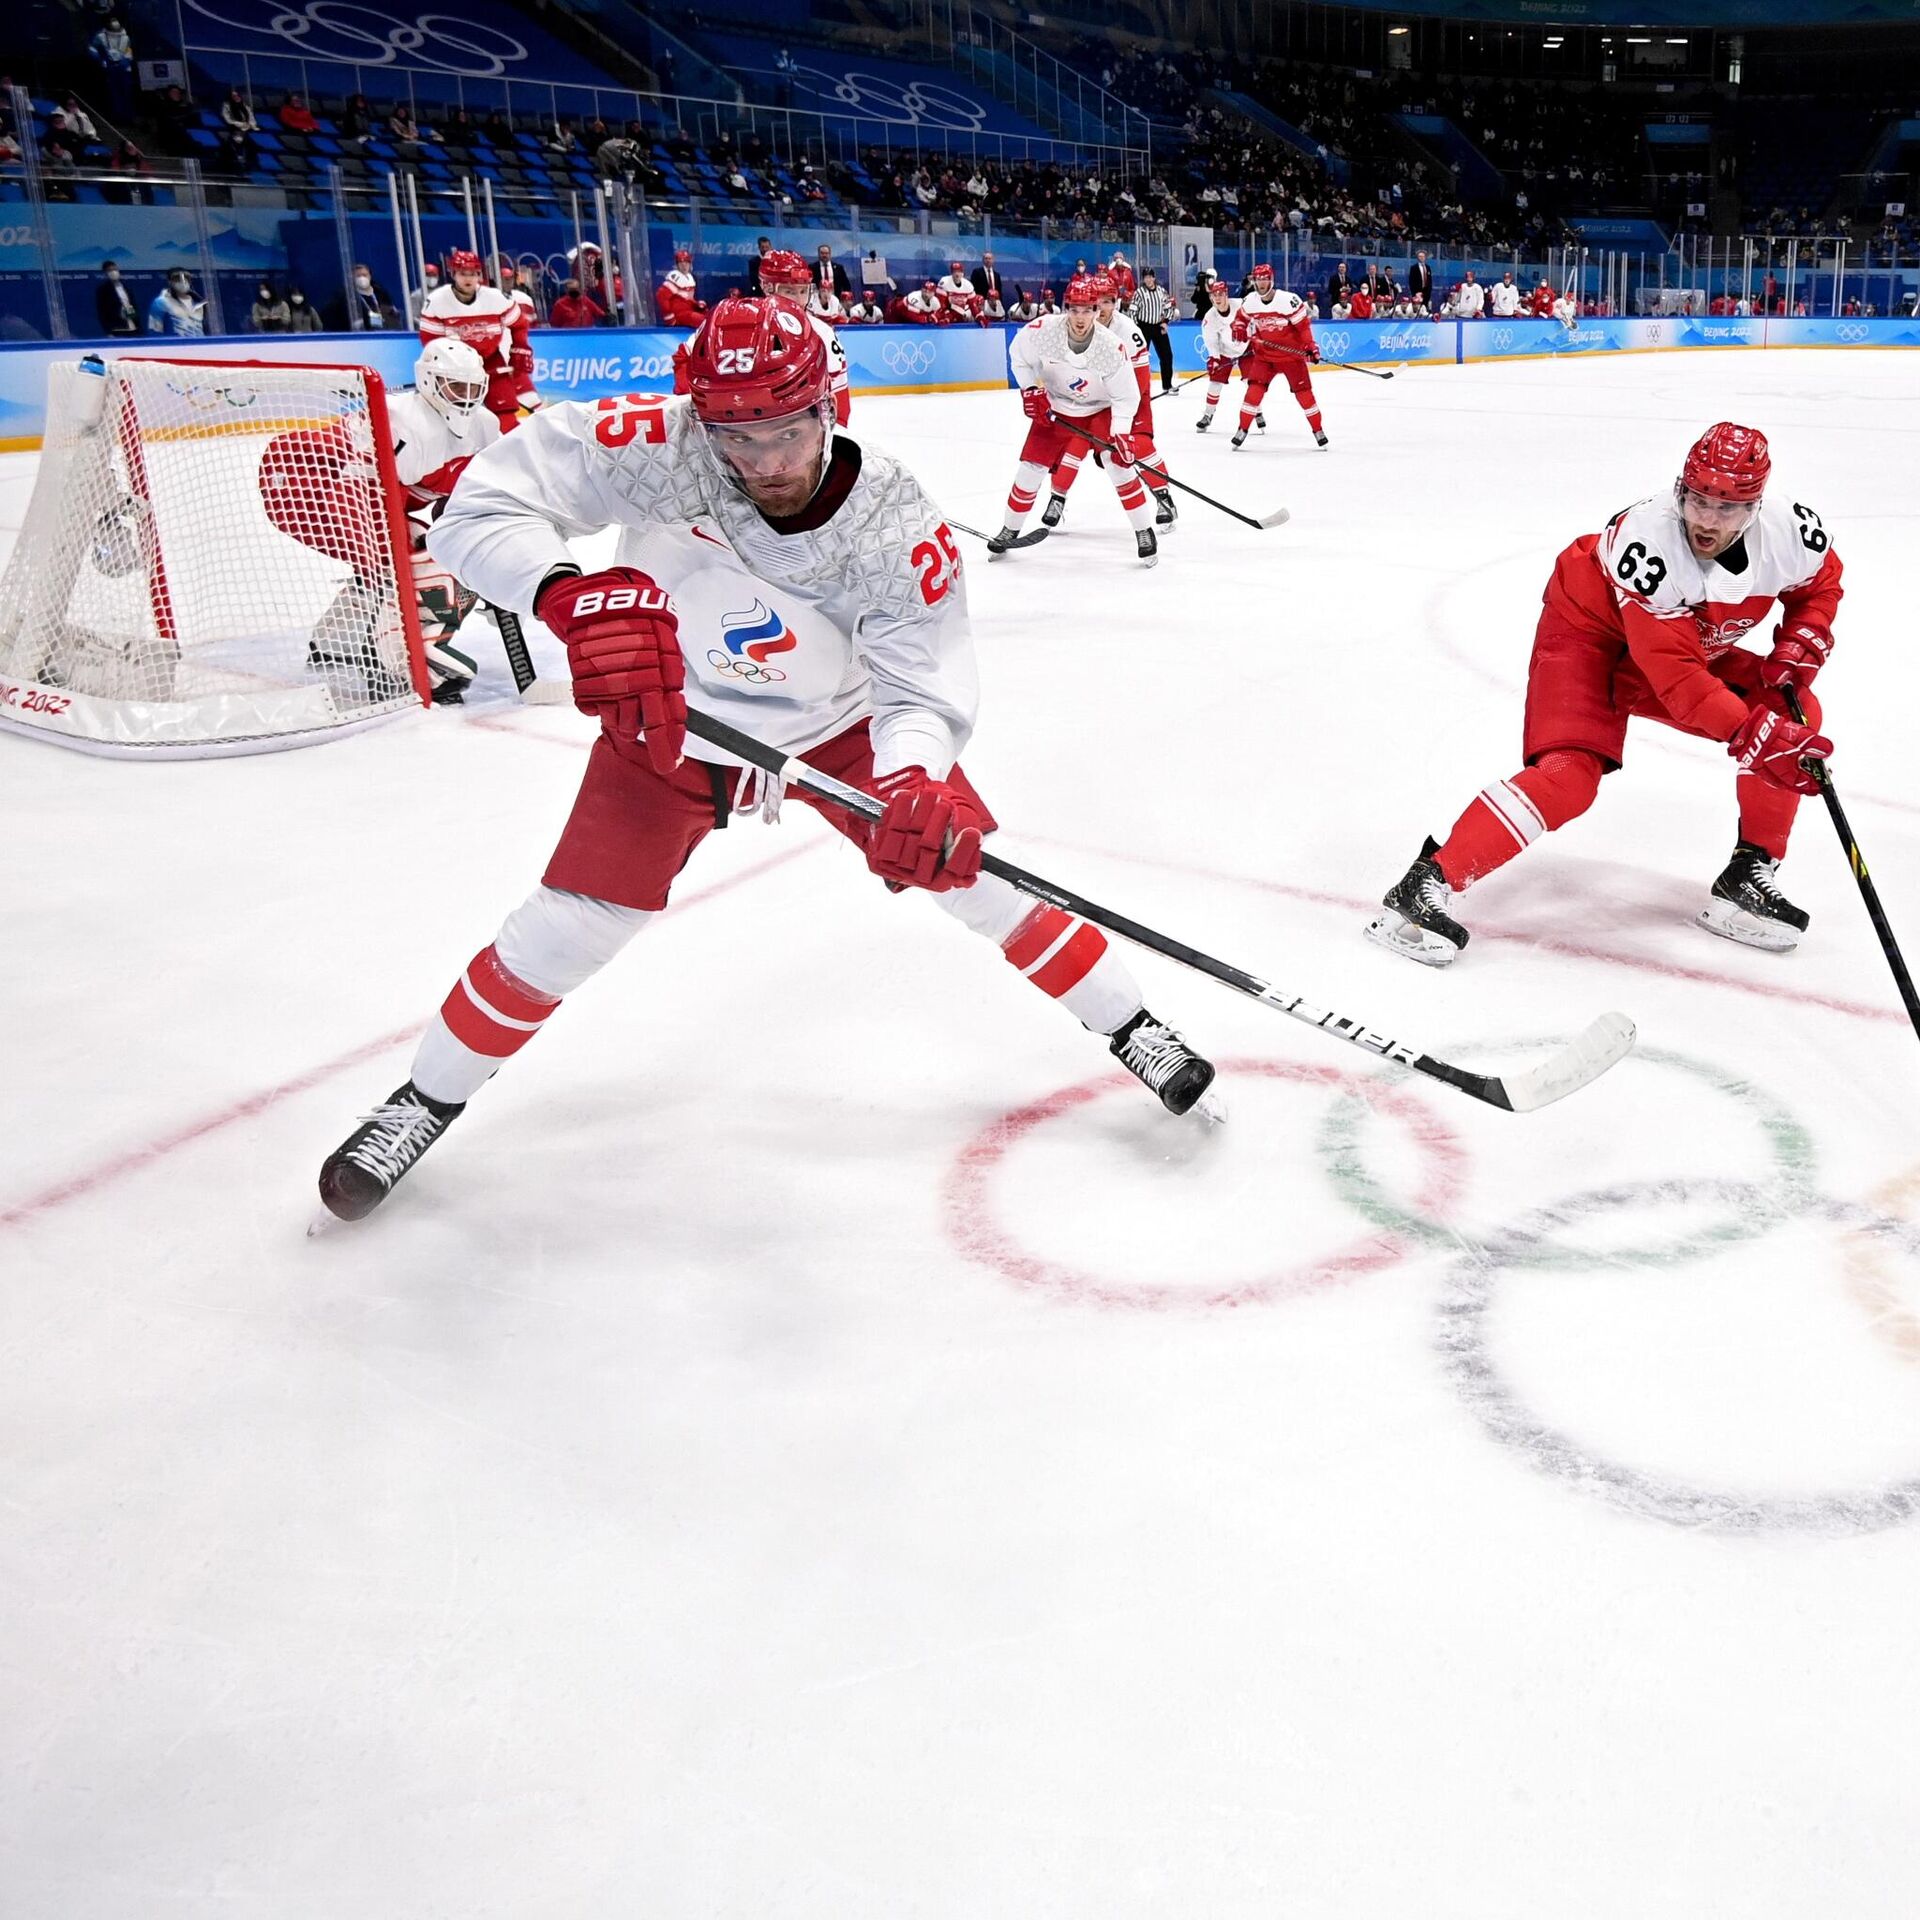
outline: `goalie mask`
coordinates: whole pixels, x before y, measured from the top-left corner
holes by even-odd
[[[724,471],[761,511],[779,517],[799,512],[817,491],[830,456],[834,419],[830,367],[824,342],[801,310],[784,299],[731,297],[719,301],[690,344],[686,371],[692,409]]]
[[[471,418],[484,401],[488,383],[485,368],[475,348],[451,337],[432,340],[416,360],[414,370],[416,392],[445,420],[456,436],[463,435]]]

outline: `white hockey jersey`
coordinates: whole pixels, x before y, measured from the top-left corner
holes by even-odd
[[[1013,336],[1009,356],[1014,379],[1020,388],[1044,387],[1054,412],[1070,418],[1084,418],[1111,408],[1111,431],[1117,435],[1129,430],[1137,404],[1138,387],[1123,346],[1111,331],[1096,323],[1085,345],[1077,351],[1069,338],[1066,314],[1055,314],[1029,323]]]
[[[415,390],[389,395],[387,410],[396,470],[410,510],[430,505],[449,495],[469,460],[501,438],[501,428],[497,416],[481,406],[467,415],[459,431]]]
[[[1111,320],[1103,323],[1119,342],[1131,368],[1135,371],[1137,385],[1143,376],[1149,386],[1151,381],[1148,345],[1144,334],[1136,321],[1117,306]]]
[[[523,336],[531,306],[523,307],[513,296],[483,283],[465,300],[450,283],[434,289],[421,308],[419,331],[424,341],[440,337],[455,337],[476,350],[490,373],[509,371],[509,355],[517,334]]]
[[[841,506],[817,530],[780,533],[755,509],[720,462],[686,401],[631,395],[548,407],[473,461],[428,540],[432,555],[485,599],[529,615],[538,587],[555,567],[580,563],[567,541],[617,526],[616,563],[642,568],[674,596],[690,704],[785,751],[804,753],[870,714],[877,772],[915,764],[942,778],[966,745],[977,706],[977,679],[961,560],[951,529],[902,463],[839,434],[836,458],[857,461],[858,471]],[[689,756],[735,766],[734,756],[690,738]]]
[[[1233,338],[1232,325],[1240,310],[1240,302],[1235,298],[1224,313],[1210,304],[1201,322],[1201,335],[1205,356],[1210,359],[1237,359],[1245,353],[1247,343]]]

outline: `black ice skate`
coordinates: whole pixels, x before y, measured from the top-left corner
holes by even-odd
[[[1214,1065],[1193,1051],[1180,1035],[1144,1009],[1111,1036],[1111,1051],[1118,1060],[1156,1096],[1170,1113],[1182,1117],[1200,1105],[1216,1075]],[[1207,1118],[1224,1119],[1224,1109],[1211,1100],[1201,1110]]]
[[[1719,936],[1769,952],[1793,951],[1811,916],[1785,899],[1776,881],[1777,862],[1753,843],[1738,842],[1728,865],[1712,885],[1710,901],[1697,917],[1698,924]]]
[[[1234,432],[1230,445],[1237,450],[1243,446],[1247,438],[1247,431],[1244,427]]]
[[[1325,448],[1329,445],[1328,437],[1323,430],[1315,429],[1314,436],[1318,447]]]
[[[1267,423],[1263,411],[1255,413],[1254,427],[1263,434],[1267,429]]]
[[[1058,526],[1064,514],[1067,503],[1066,495],[1059,492],[1052,492],[1042,515],[1042,524],[1048,528],[1054,528]]]
[[[320,1196],[329,1213],[342,1220],[358,1222],[373,1211],[464,1109],[464,1104],[439,1103],[420,1093],[409,1080],[391,1095],[324,1161],[319,1180]]]
[[[1393,951],[1427,966],[1447,966],[1467,944],[1470,934],[1450,915],[1451,891],[1436,861],[1437,843],[1428,836],[1419,857],[1383,898],[1382,911],[1366,927],[1367,938]]]
[[[1177,506],[1170,489],[1163,489],[1156,494],[1156,511],[1155,526],[1157,530],[1165,531],[1174,529],[1177,523]]]
[[[1156,535],[1152,527],[1136,530],[1137,556],[1146,567],[1156,565],[1158,557],[1158,543]]]
[[[1209,409],[1203,412],[1195,423],[1196,431],[1204,433],[1209,429],[1214,417],[1213,410]]]

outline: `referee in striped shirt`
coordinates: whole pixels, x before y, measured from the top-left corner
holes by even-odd
[[[1160,364],[1163,395],[1172,392],[1174,359],[1168,324],[1173,304],[1167,292],[1159,286],[1155,268],[1146,265],[1142,270],[1140,283],[1129,305],[1129,312],[1156,353]]]

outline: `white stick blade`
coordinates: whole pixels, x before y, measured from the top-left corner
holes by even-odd
[[[1262,519],[1259,524],[1264,528],[1271,529],[1286,523],[1290,518],[1290,511],[1283,506]]]
[[[1598,1016],[1579,1036],[1538,1066],[1514,1075],[1501,1076],[1513,1112],[1526,1112],[1553,1103],[1582,1088],[1611,1068],[1631,1050],[1637,1033],[1633,1021],[1623,1013],[1613,1012]]]

